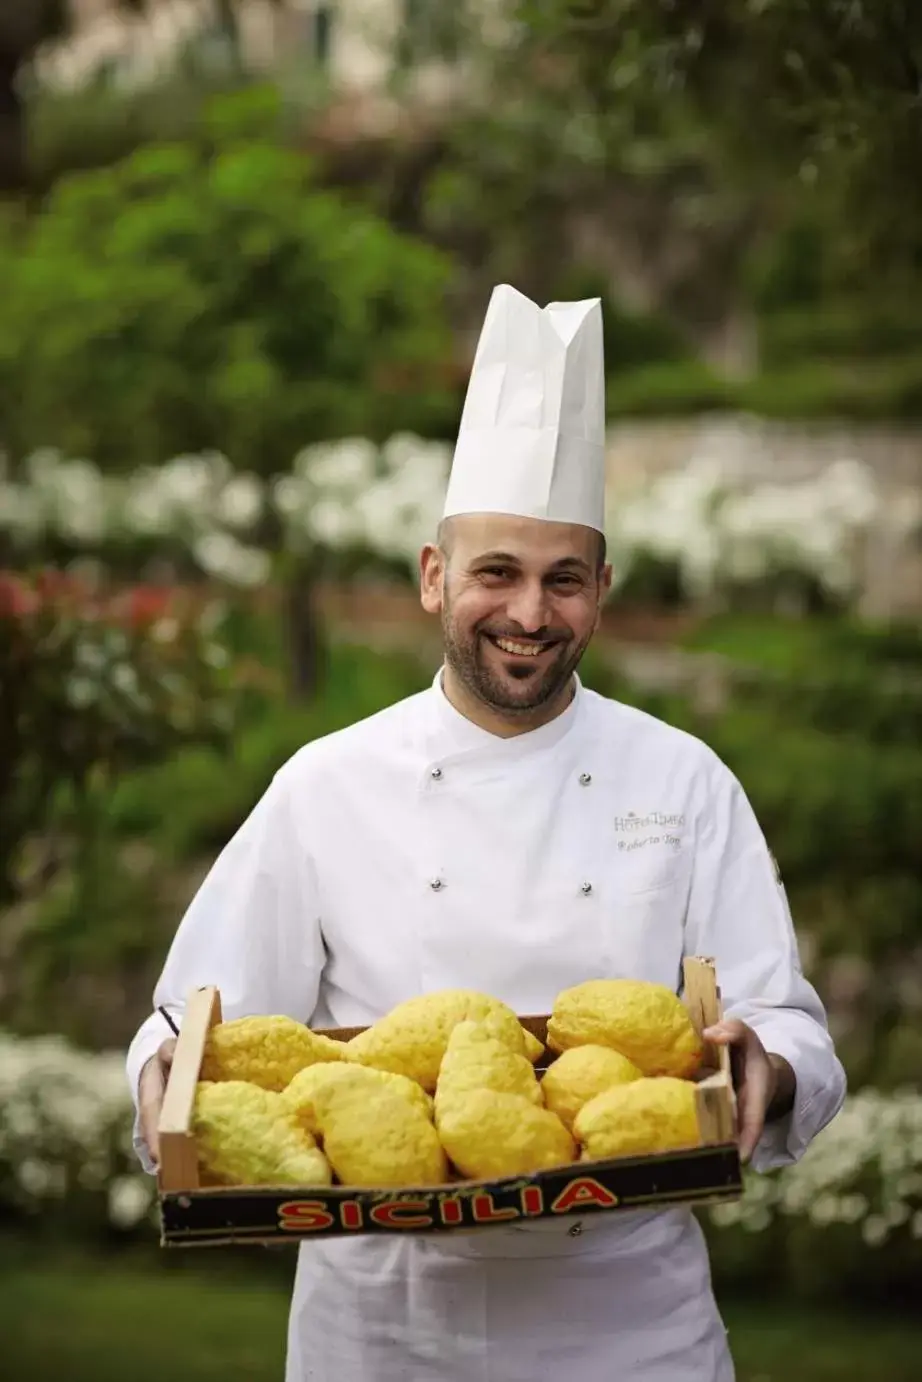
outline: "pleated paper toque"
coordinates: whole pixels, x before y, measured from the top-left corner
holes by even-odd
[[[549,304],[543,309],[509,285],[498,285],[492,293],[475,356],[460,425],[444,509],[444,517],[467,513],[499,513],[581,524],[604,532],[605,460],[605,384],[601,302],[597,299]]]

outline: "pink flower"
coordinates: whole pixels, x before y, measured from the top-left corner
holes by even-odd
[[[65,600],[85,600],[91,595],[86,583],[67,573],[53,568],[45,568],[36,575],[35,582],[35,589],[42,602],[50,603]]]
[[[128,593],[126,606],[127,618],[134,627],[143,626],[155,623],[166,616],[172,604],[172,592],[153,586],[140,586],[133,589]]]
[[[39,602],[35,593],[19,578],[8,573],[0,573],[0,618],[20,619],[34,612]]]

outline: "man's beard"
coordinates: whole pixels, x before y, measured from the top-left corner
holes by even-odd
[[[543,670],[532,669],[525,663],[514,664],[507,669],[506,678],[494,671],[484,659],[484,631],[476,630],[466,636],[459,636],[451,617],[450,609],[446,606],[443,612],[442,624],[445,659],[459,681],[477,700],[493,709],[508,714],[532,712],[548,704],[565,690],[583,656],[591,635],[578,645],[571,639],[560,639]],[[501,631],[498,636],[528,643],[528,638],[511,631]],[[509,684],[509,680],[519,683],[519,690]]]

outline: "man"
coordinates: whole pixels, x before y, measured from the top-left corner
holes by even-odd
[[[683,955],[706,954],[716,960],[727,1015],[713,1037],[731,1045],[738,1081],[743,1153],[760,1171],[794,1161],[843,1103],[845,1082],[817,995],[802,975],[786,899],[760,828],[739,784],[705,744],[644,714],[586,691],[576,675],[611,579],[604,548],[604,379],[599,302],[537,306],[506,286],[492,296],[471,376],[438,542],[421,553],[421,593],[425,610],[442,617],[445,663],[429,690],[295,753],[218,859],[179,927],[154,997],[178,1018],[192,986],[217,984],[225,1017],[282,1012],[318,1026],[367,1025],[411,995],[448,987],[471,987],[501,998],[520,1013],[547,1011],[560,989],[593,977],[623,975],[679,987]],[[734,1374],[698,1222],[684,1207],[590,1216],[578,1224],[539,1221],[467,1234],[309,1241],[301,1246],[289,1327],[287,1382],[558,1382],[729,1382]],[[128,1072],[139,1110],[137,1146],[148,1169],[154,1169],[156,1125],[170,1050],[167,1027],[156,1013],[143,1024],[129,1049]]]

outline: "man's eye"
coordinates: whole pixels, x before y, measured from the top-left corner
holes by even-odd
[[[508,573],[507,569],[500,567],[490,567],[481,569],[481,574],[500,578],[505,577]]]

